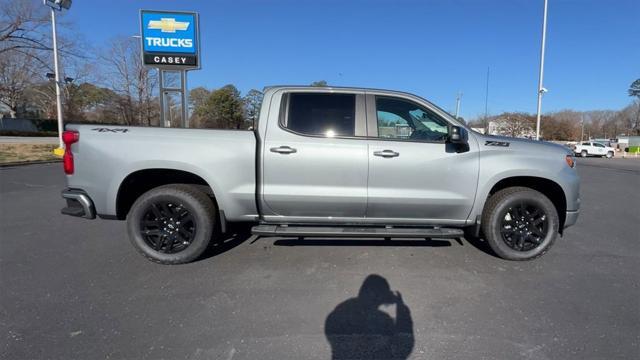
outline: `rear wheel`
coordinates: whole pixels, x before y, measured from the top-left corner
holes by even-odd
[[[144,256],[152,261],[163,264],[177,264],[190,262],[199,257],[207,248],[211,240],[215,223],[215,205],[209,197],[194,186],[182,184],[172,184],[155,188],[141,195],[134,203],[127,217],[127,225],[130,240],[136,249]]]
[[[490,197],[483,212],[482,225],[487,242],[495,253],[502,258],[510,260],[530,260],[543,255],[553,244],[557,236],[559,228],[559,218],[555,206],[545,195],[532,189],[523,187],[512,187],[499,191]]]
[[[588,156],[588,152],[586,150],[582,150],[581,153],[581,157],[586,158]]]

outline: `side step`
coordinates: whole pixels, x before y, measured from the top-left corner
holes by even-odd
[[[464,236],[463,230],[454,228],[416,228],[362,227],[336,227],[314,226],[262,225],[257,225],[252,228],[252,234],[263,236],[275,236],[284,237],[288,236],[303,237],[372,237],[391,238],[395,237],[402,238],[456,238]]]

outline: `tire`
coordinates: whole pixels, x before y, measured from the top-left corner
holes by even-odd
[[[559,227],[559,219],[557,211],[552,202],[543,194],[535,190],[524,187],[511,187],[499,191],[492,195],[488,200],[482,215],[482,227],[487,242],[496,255],[504,259],[518,261],[535,259],[543,255],[553,244],[558,235]],[[521,213],[523,217],[516,217]],[[529,221],[533,217],[536,221]]]
[[[586,150],[582,150],[580,154],[581,154],[581,157],[586,158],[588,156],[588,152]]]
[[[608,159],[610,159],[614,157],[614,153],[612,151],[608,151],[610,152],[607,152],[606,157]]]
[[[171,184],[152,189],[140,196],[133,204],[127,218],[127,227],[130,240],[136,249],[145,257],[154,262],[162,264],[179,264],[191,262],[199,257],[207,248],[213,236],[216,219],[216,208],[211,198],[192,185],[182,184]]]

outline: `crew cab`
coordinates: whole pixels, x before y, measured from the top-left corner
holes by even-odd
[[[395,91],[355,88],[279,86],[266,88],[258,122],[253,130],[215,130],[67,124],[66,128],[64,164],[68,186],[61,194],[68,203],[61,213],[81,217],[126,220],[129,237],[135,248],[150,260],[165,264],[187,263],[199,257],[211,243],[217,241],[230,223],[246,223],[257,236],[344,238],[460,238],[464,236],[483,236],[496,254],[504,259],[523,260],[535,258],[545,253],[565,228],[575,223],[579,213],[579,180],[570,150],[552,143],[483,135],[473,131],[430,102],[415,95]]]
[[[574,153],[583,157],[593,156],[597,156],[609,158],[613,158],[615,153],[615,149],[599,142],[582,142],[575,145]]]

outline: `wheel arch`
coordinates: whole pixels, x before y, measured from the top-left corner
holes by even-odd
[[[129,174],[121,181],[117,191],[115,208],[116,210],[116,218],[120,220],[124,220],[134,202],[139,196],[148,191],[159,186],[171,184],[188,184],[197,186],[205,193],[211,197],[215,204],[219,209],[213,188],[203,177],[188,171],[169,168],[150,168],[133,171]]]
[[[532,176],[512,176],[497,181],[491,188],[484,200],[483,207],[483,211],[485,205],[490,197],[497,192],[505,188],[518,186],[530,188],[544,194],[553,204],[556,209],[560,221],[559,228],[561,234],[566,218],[567,203],[565,193],[561,185],[554,181],[547,178]]]

